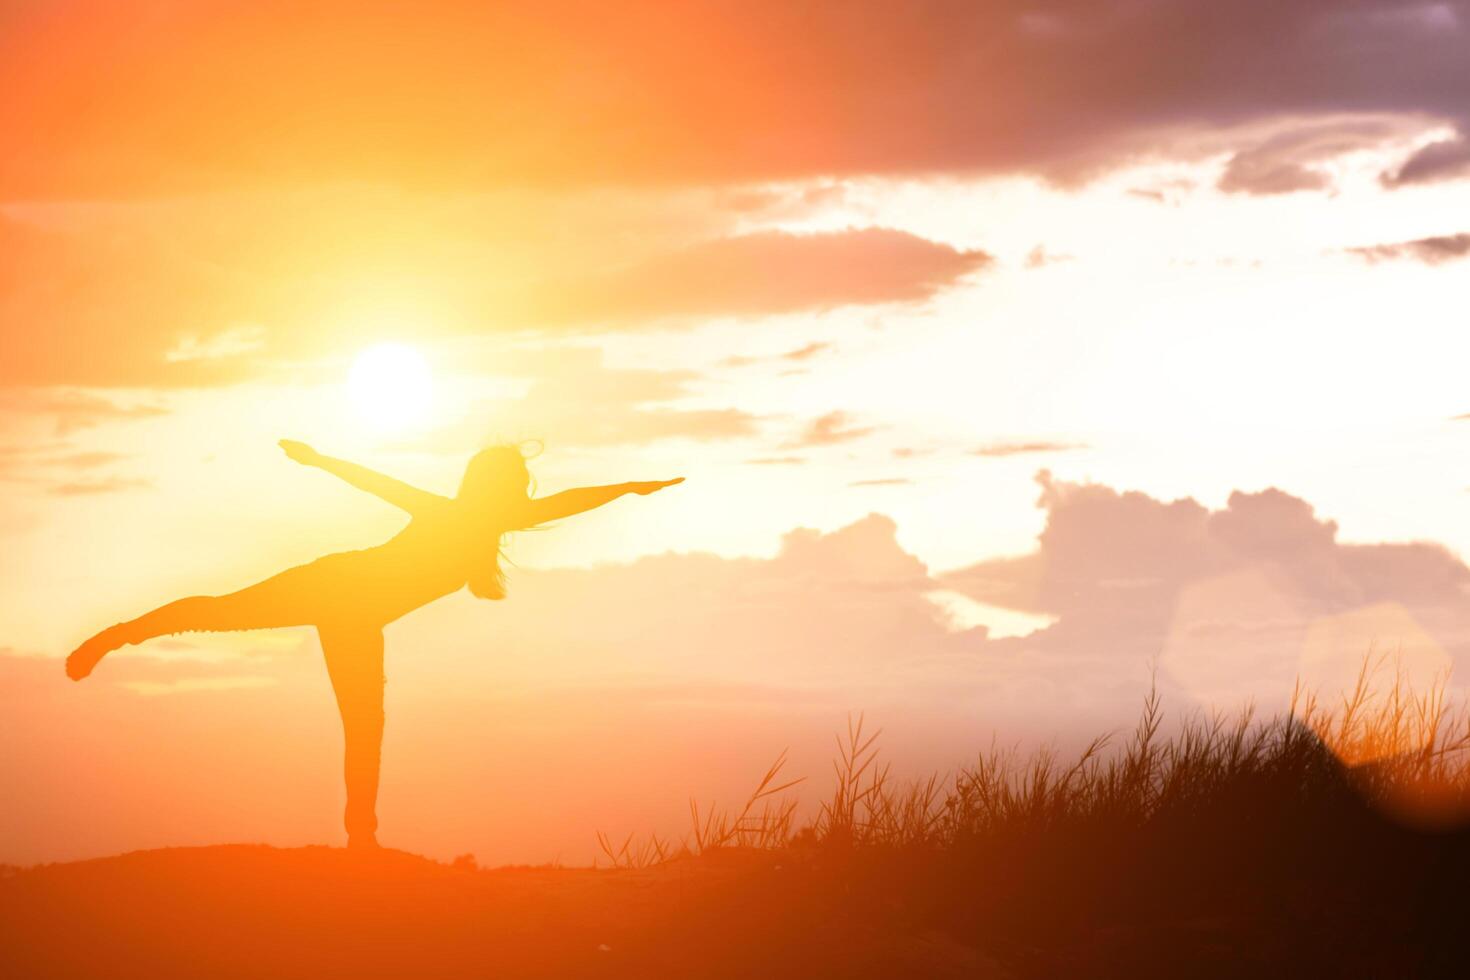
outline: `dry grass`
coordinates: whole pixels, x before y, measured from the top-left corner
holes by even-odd
[[[1345,780],[1365,803],[1402,820],[1424,824],[1451,822],[1470,812],[1470,711],[1449,705],[1443,677],[1421,692],[1411,690],[1399,666],[1386,655],[1364,659],[1353,686],[1329,706],[1298,688],[1285,715],[1260,721],[1249,706],[1231,719],[1218,715],[1186,717],[1170,737],[1162,738],[1164,707],[1156,687],[1146,695],[1138,723],[1119,750],[1110,752],[1113,735],[1098,736],[1070,761],[1046,747],[1026,757],[993,747],[953,775],[899,782],[879,757],[879,730],[868,732],[860,715],[837,740],[832,789],[807,826],[795,828],[796,798],[779,796],[804,780],[780,781],[787,754],[783,751],[739,810],[731,812],[690,801],[691,830],[678,840],[630,835],[617,848],[600,832],[599,845],[613,867],[642,867],[719,848],[949,848],[990,836],[1088,824],[1141,827],[1158,818],[1218,804],[1223,797],[1270,793],[1277,804],[1304,803],[1327,789],[1335,795]]]
[[[1046,748],[1026,756],[992,747],[952,774],[900,782],[880,757],[879,736],[858,716],[838,740],[832,787],[800,827],[780,756],[742,807],[730,814],[691,804],[692,829],[675,844],[655,836],[602,847],[614,867],[640,867],[729,847],[779,850],[778,863],[819,876],[844,903],[842,914],[891,924],[895,916],[1001,957],[1022,975],[1195,975],[1202,949],[1229,950],[1230,971],[1293,968],[1317,975],[1412,975],[1459,954],[1440,941],[1470,909],[1463,883],[1470,875],[1470,711],[1449,702],[1444,678],[1416,693],[1391,657],[1365,659],[1355,684],[1328,703],[1298,690],[1287,713],[1261,720],[1250,708],[1231,716],[1194,714],[1165,725],[1165,707],[1156,689],[1150,690],[1135,728],[1120,738],[1102,736],[1071,757]]]
[[[701,854],[716,849],[734,847],[764,849],[784,847],[790,840],[797,799],[779,798],[780,794],[804,781],[804,777],[783,782],[778,781],[787,761],[784,749],[762,777],[741,808],[733,813],[719,809],[713,802],[702,809],[695,798],[690,799],[691,831],[676,844],[653,833],[641,839],[631,833],[617,848],[600,830],[597,835],[599,849],[614,869],[642,869],[674,858]]]

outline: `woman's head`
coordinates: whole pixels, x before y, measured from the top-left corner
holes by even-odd
[[[511,514],[517,503],[526,501],[531,489],[530,475],[522,452],[517,446],[503,445],[485,449],[475,455],[468,463],[457,495],[458,499],[478,509],[493,523],[496,514]],[[473,594],[483,599],[503,599],[506,593],[506,581],[501,565],[500,537],[503,532],[497,531],[487,559],[473,568],[466,583]]]
[[[527,498],[530,486],[530,475],[522,452],[516,446],[502,445],[485,449],[476,454],[467,464],[458,492],[459,500],[490,506],[514,503]]]

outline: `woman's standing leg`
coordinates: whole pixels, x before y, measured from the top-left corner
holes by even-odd
[[[350,846],[377,846],[375,805],[377,796],[384,720],[384,641],[380,627],[363,625],[335,625],[318,627],[327,668],[342,719],[344,731],[344,770],[347,800],[344,820]]]

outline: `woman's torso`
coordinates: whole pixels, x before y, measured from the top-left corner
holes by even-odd
[[[342,589],[341,605],[355,615],[385,624],[464,586],[475,563],[492,560],[499,543],[499,532],[486,520],[465,513],[456,501],[446,501],[442,507],[418,514],[393,538],[375,547],[327,556],[318,562],[331,565]]]

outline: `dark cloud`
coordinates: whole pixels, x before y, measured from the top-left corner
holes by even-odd
[[[1313,190],[1326,190],[1332,187],[1331,175],[1320,165],[1346,153],[1375,147],[1391,137],[1404,134],[1405,123],[1378,119],[1336,121],[1314,125],[1292,127],[1276,132],[1233,154],[1217,182],[1219,189],[1226,192],[1259,195],[1271,195]]]
[[[790,445],[797,448],[826,446],[850,441],[862,438],[877,430],[877,426],[863,426],[855,424],[848,414],[841,411],[833,411],[811,421],[802,432]]]
[[[1256,120],[1385,111],[1447,120],[1462,115],[1470,78],[1466,2],[1404,3],[1397,0],[1238,0],[1232,3],[942,0],[804,5],[733,2],[595,4],[579,0],[522,5],[325,3],[297,6],[248,3],[154,5],[145,18],[127,4],[83,2],[3,6],[0,107],[9,143],[0,161],[0,199],[179,193],[211,186],[373,180],[408,187],[733,182],[834,175],[1029,171],[1070,177],[1158,147],[1159,131],[1231,126]],[[1397,174],[1400,183],[1440,175],[1466,161],[1463,136],[1451,146],[1423,152]]]
[[[1271,195],[1313,190],[1325,190],[1331,187],[1330,176],[1323,171],[1292,161],[1248,159],[1247,154],[1237,154],[1230,162],[1218,184],[1220,190],[1235,193],[1247,193],[1257,195]]]
[[[1413,260],[1429,265],[1435,265],[1463,258],[1470,254],[1470,233],[1459,233],[1451,235],[1434,236],[1403,242],[1350,248],[1345,250],[1370,262],[1401,260]]]
[[[1461,120],[1458,135],[1450,139],[1433,142],[1417,151],[1396,171],[1384,175],[1383,182],[1389,186],[1423,183],[1470,176],[1470,125]]]
[[[1026,441],[993,443],[971,451],[973,455],[991,458],[1000,458],[1018,455],[1063,452],[1089,448],[1086,444],[1052,441]]]

